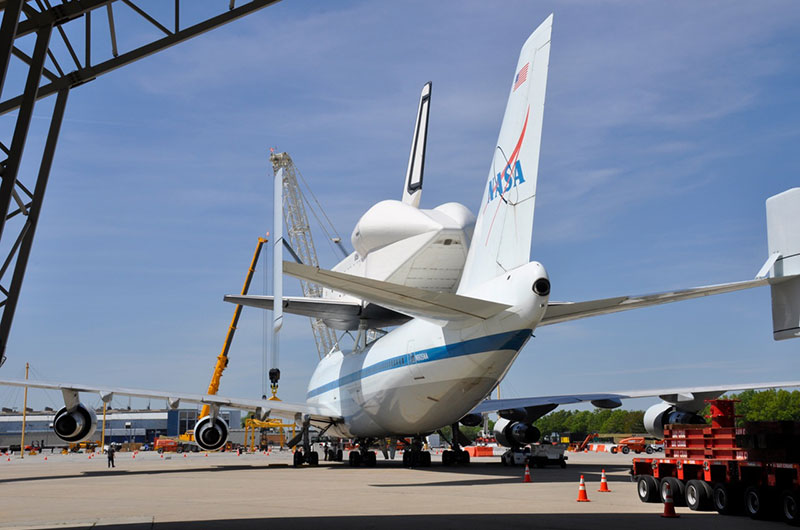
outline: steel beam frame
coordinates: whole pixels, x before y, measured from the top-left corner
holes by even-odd
[[[0,3],[3,18],[0,22],[0,94],[3,90],[10,62],[14,56],[28,68],[23,93],[0,100],[0,115],[17,112],[11,143],[7,145],[0,140],[0,156],[7,156],[0,163],[0,241],[8,236],[7,221],[21,215],[24,221],[0,268],[0,365],[2,367],[15,312],[32,246],[70,90],[102,75],[273,4],[281,0],[251,0],[238,6],[231,0],[223,12],[186,28],[180,26],[181,0],[175,0],[174,21],[164,25],[139,5],[140,0],[62,0],[61,4],[51,5],[50,0],[7,0]],[[24,149],[36,102],[52,94],[57,94],[43,153],[34,185],[26,187],[21,181],[19,173]],[[125,30],[115,18],[112,6],[114,2],[160,30],[165,36],[121,53],[117,44],[117,33]],[[110,57],[92,65],[92,11],[105,8],[111,45]],[[64,28],[66,24],[82,19],[83,23],[83,42],[84,56],[82,64]],[[15,45],[19,38],[36,34],[34,48],[31,57]],[[57,59],[60,54],[65,62],[74,63],[75,68],[66,73]],[[7,288],[4,279],[13,264],[13,272]],[[61,39],[51,39],[54,29]],[[64,45],[60,50],[55,46],[58,42]],[[48,68],[48,59],[53,68]]]

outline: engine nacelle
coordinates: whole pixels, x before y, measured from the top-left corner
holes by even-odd
[[[511,420],[505,418],[501,418],[495,423],[494,430],[494,434],[498,443],[504,446],[511,447],[520,447],[528,444],[537,442],[541,434],[538,428],[533,425]]]
[[[468,427],[475,427],[481,425],[483,421],[483,414],[468,414],[461,418],[460,423]]]
[[[197,421],[194,430],[194,437],[195,441],[200,448],[207,451],[213,451],[222,448],[228,439],[228,426],[225,421],[218,417],[213,419],[209,416],[206,416]]]
[[[695,412],[691,411],[682,410],[669,403],[663,402],[652,406],[646,410],[643,419],[644,426],[648,433],[658,438],[664,437],[664,426],[670,424],[703,424],[707,422]]]
[[[53,421],[53,428],[57,436],[62,440],[66,442],[73,443],[84,441],[93,435],[96,429],[97,423],[97,418],[95,412],[81,403],[73,410],[69,412],[65,406],[57,412]]]

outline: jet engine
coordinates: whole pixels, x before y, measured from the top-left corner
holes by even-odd
[[[212,416],[206,416],[197,421],[194,430],[194,435],[195,441],[200,448],[207,451],[213,451],[219,449],[226,443],[228,436],[228,426],[225,421],[218,417],[212,419]]]
[[[664,437],[664,426],[670,424],[704,424],[705,420],[694,411],[683,410],[667,402],[663,402],[652,406],[645,411],[643,420],[644,426],[648,433],[658,438]]]
[[[96,429],[97,423],[97,418],[95,412],[81,403],[80,403],[71,411],[64,407],[58,411],[54,418],[53,424],[53,428],[57,436],[62,440],[66,442],[73,443],[84,441],[93,435]]]
[[[475,427],[480,425],[483,421],[483,414],[476,414],[472,413],[468,414],[459,420],[461,424],[470,427]]]
[[[520,447],[530,443],[534,443],[538,441],[541,434],[538,428],[530,424],[517,421],[513,421],[505,418],[501,418],[494,424],[494,431],[495,437],[498,443],[504,446],[511,447]]]

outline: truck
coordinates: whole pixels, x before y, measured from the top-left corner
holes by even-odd
[[[666,425],[664,432],[664,458],[633,458],[631,469],[632,478],[637,484],[637,494],[642,502],[664,502],[668,489],[676,506],[686,505],[693,510],[715,510],[721,514],[731,515],[743,513],[755,519],[766,519],[777,515],[790,525],[800,526],[800,422],[749,422],[736,428],[735,400],[716,399],[710,401],[712,425]]]
[[[610,452],[613,453],[620,453],[627,454],[632,451],[638,454],[644,452],[648,454],[652,454],[657,450],[654,445],[647,441],[645,437],[641,436],[635,436],[622,439],[616,445],[611,447]]]
[[[199,452],[199,446],[195,443],[187,442],[177,437],[161,437],[156,437],[154,440],[152,449],[158,453],[173,452],[179,453],[188,452]]]
[[[568,444],[562,443],[546,443],[535,443],[522,448],[513,448],[506,451],[501,457],[501,461],[504,466],[510,466],[526,464],[540,468],[550,465],[558,465],[562,468],[566,468],[566,462],[568,458],[564,454]]]

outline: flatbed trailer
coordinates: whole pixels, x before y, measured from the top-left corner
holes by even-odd
[[[712,426],[684,425],[670,425],[665,428],[665,458],[633,458],[631,472],[633,480],[637,482],[637,492],[641,502],[664,502],[668,483],[675,505],[687,505],[692,510],[717,510],[720,514],[731,515],[743,513],[755,519],[767,519],[778,515],[790,525],[800,526],[800,461],[795,450],[800,422],[757,422],[736,429],[732,400],[712,400]]]

